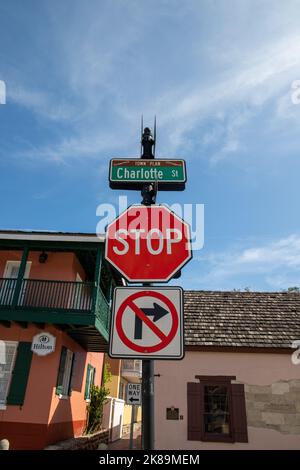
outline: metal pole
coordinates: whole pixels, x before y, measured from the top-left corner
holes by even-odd
[[[154,450],[154,360],[144,359],[142,362],[142,446],[144,450]],[[156,202],[157,186],[155,182],[154,185],[144,185],[142,192],[143,199],[142,204],[147,205],[151,205]],[[150,283],[142,283],[145,288],[150,286]],[[151,197],[147,199],[147,193],[149,194],[151,190]]]
[[[154,450],[154,361],[147,359],[142,361],[142,444],[144,450]]]
[[[129,449],[132,450],[133,450],[133,441],[134,423],[134,419],[135,405],[131,405],[131,416],[130,433],[130,440]]]

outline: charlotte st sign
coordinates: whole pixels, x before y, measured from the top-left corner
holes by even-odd
[[[157,182],[159,190],[184,190],[186,179],[186,169],[184,160],[176,159],[155,159],[151,160],[141,159],[126,159],[112,159],[110,162],[109,180],[111,189],[138,189],[146,182]]]

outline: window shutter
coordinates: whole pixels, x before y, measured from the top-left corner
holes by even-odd
[[[68,395],[70,396],[72,392],[73,378],[74,372],[75,358],[75,354],[73,353],[72,357],[72,361],[70,374],[70,378],[68,390]]]
[[[188,440],[201,440],[203,435],[203,409],[204,407],[202,395],[202,389],[200,383],[187,383],[187,397],[188,419]]]
[[[232,415],[233,413],[232,419],[234,439],[237,442],[248,442],[247,420],[246,413],[246,409],[244,388],[244,384],[232,384]]]
[[[24,402],[26,390],[31,364],[32,359],[31,342],[19,342],[18,347],[16,359],[11,381],[9,393],[7,399],[7,405],[18,405],[22,406]]]
[[[63,391],[63,382],[65,366],[67,353],[67,348],[63,346],[62,345],[60,360],[58,373],[57,380],[56,389],[56,393],[57,395],[61,395]]]
[[[89,399],[90,391],[90,378],[92,366],[89,363],[87,366],[86,382],[85,385],[85,389],[84,398],[85,400]]]

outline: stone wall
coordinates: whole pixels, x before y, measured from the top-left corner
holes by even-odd
[[[103,430],[94,434],[73,438],[63,441],[59,442],[54,445],[50,445],[43,450],[97,450],[99,445],[103,443],[108,445],[109,431],[107,430]]]
[[[248,426],[273,429],[283,433],[295,435],[300,433],[300,380],[292,380],[288,381],[280,381],[267,386],[249,385],[245,385],[246,404],[247,412],[247,422]]]

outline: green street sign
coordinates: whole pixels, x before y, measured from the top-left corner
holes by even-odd
[[[119,159],[115,158],[110,161],[109,181],[111,189],[139,189],[145,182],[157,182],[159,190],[182,190],[185,188],[186,176],[185,160],[173,159],[135,159],[131,158],[123,159]]]

